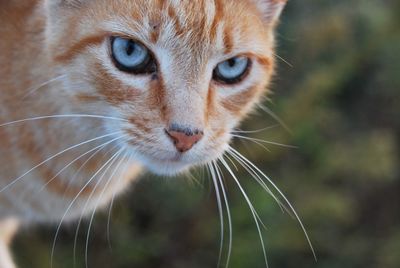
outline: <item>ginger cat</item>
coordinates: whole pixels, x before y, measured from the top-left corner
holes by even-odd
[[[15,268],[7,247],[19,225],[47,222],[62,222],[74,220],[110,202],[113,196],[127,188],[143,168],[158,174],[171,175],[183,172],[195,166],[208,165],[215,175],[219,175],[212,163],[228,151],[233,131],[264,94],[274,72],[274,28],[286,1],[281,0],[14,0],[0,1],[0,268]]]

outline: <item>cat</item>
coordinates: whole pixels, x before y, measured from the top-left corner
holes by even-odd
[[[115,196],[127,189],[143,170],[163,175],[176,175],[196,166],[209,165],[228,150],[233,131],[266,93],[275,69],[274,51],[275,45],[274,30],[287,0],[24,0],[0,1],[0,246],[0,268],[15,268],[8,246],[19,225],[72,221],[109,203]]]

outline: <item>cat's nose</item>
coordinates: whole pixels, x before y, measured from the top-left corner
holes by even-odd
[[[189,127],[184,127],[174,124],[170,127],[170,128],[166,130],[167,135],[171,138],[179,152],[185,152],[189,151],[192,147],[202,139],[204,135],[203,131],[202,131],[198,129],[193,129]]]

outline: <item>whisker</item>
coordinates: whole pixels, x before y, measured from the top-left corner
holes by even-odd
[[[271,152],[271,150],[263,144],[257,141],[252,140],[248,140],[258,145],[264,149],[269,152]],[[237,138],[241,141],[242,141],[245,146],[247,144],[243,141],[249,141],[246,139],[239,138],[234,135],[232,135],[232,137],[236,137]]]
[[[187,178],[187,179],[191,182],[198,185],[198,186],[203,187],[203,186],[197,178],[189,171],[185,174]]]
[[[231,159],[229,154],[226,154],[225,156],[234,167],[236,171],[239,171],[239,169],[233,160]]]
[[[249,207],[255,222],[258,232],[264,256],[265,263],[267,268],[269,267],[268,262],[265,245],[261,230],[260,223],[259,224],[260,218],[247,194],[234,173],[233,172],[227,162],[222,158],[219,159],[223,165],[231,175],[236,183],[247,203]]]
[[[55,115],[48,115],[36,117],[22,119],[9,122],[0,124],[0,127],[4,127],[16,124],[41,120],[52,119],[56,119],[75,118],[83,118],[100,119],[113,120],[125,122],[128,122],[128,120],[121,118],[114,117],[108,116],[97,115],[83,114],[59,114]]]
[[[300,218],[297,212],[287,198],[272,180],[266,175],[255,165],[241,154],[233,148],[231,146],[231,151],[233,152],[240,158],[251,166],[263,177],[268,181],[284,200],[287,204],[293,213],[295,217],[299,223],[309,245],[315,260],[317,261],[317,256],[311,241],[305,227]]]
[[[275,142],[268,141],[260,139],[248,137],[240,135],[236,135],[234,134],[231,136],[238,138],[248,140],[254,142],[258,143],[256,144],[263,143],[264,143],[272,145],[280,146],[282,147],[295,149],[299,147],[296,146],[283,144]]]
[[[263,228],[267,230],[267,228],[263,221],[262,220],[259,216],[258,213],[255,213],[260,223],[263,227]],[[230,158],[228,154],[226,154],[222,157],[226,157],[236,168],[236,166],[232,160]],[[281,204],[278,199],[275,199],[279,206]],[[274,197],[273,193],[271,191],[271,193],[267,191],[269,193]],[[221,170],[220,169],[220,173],[223,174]],[[219,170],[219,166],[217,164],[217,166]],[[239,160],[238,162],[240,163]],[[267,188],[268,190],[268,187]]]
[[[64,78],[68,76],[67,74],[62,74],[64,75],[61,75],[49,80],[48,81],[41,84],[36,87],[29,90],[28,91],[22,98],[22,100],[23,100],[34,93],[35,92],[48,85],[54,82],[59,81],[59,80]]]
[[[63,197],[63,201],[65,200],[66,196],[66,194],[72,185],[72,184],[76,179],[77,177],[87,164],[88,163],[104,148],[99,148],[87,159],[85,161],[78,169],[71,178],[68,182],[67,187],[64,193]],[[103,154],[105,156],[109,154],[112,151],[119,145],[117,144],[113,146]]]
[[[284,121],[271,110],[271,109],[264,105],[260,104],[258,104],[258,106],[261,110],[265,112],[269,115],[283,127],[288,133],[293,134],[293,133]]]
[[[268,130],[278,127],[280,125],[274,125],[267,127],[257,130],[244,131],[242,130],[236,130],[232,131],[232,133],[245,134],[251,134],[258,133]]]
[[[110,227],[112,210],[115,200],[116,194],[116,190],[117,184],[118,186],[120,182],[123,177],[124,176],[120,176],[117,181],[112,191],[113,192],[111,202],[109,208],[109,210],[107,222],[107,238],[109,245],[111,251],[112,249],[111,245],[110,232]],[[125,174],[130,164],[132,157],[133,159],[133,154],[131,153],[128,158],[127,157],[126,163],[121,174]]]
[[[98,170],[87,182],[78,193],[70,203],[62,217],[59,224],[58,225],[56,230],[55,237],[53,243],[51,257],[51,267],[55,267],[53,266],[54,260],[54,255],[57,238],[61,228],[61,226],[65,218],[75,202],[86,188],[101,171],[112,161],[113,157],[111,157],[106,163],[101,166]],[[114,154],[114,156],[118,154],[120,152],[118,152]]]
[[[84,214],[85,214],[88,207],[89,203],[91,200],[98,187],[103,180],[107,172],[111,167],[117,158],[123,150],[124,149],[120,149],[116,154],[109,158],[110,162],[107,166],[103,171],[101,176],[100,177],[97,181],[94,187],[86,201],[84,206],[83,207],[81,215],[79,219],[75,234],[74,241],[73,258],[75,264],[76,256],[76,249],[79,231],[83,218]]]
[[[85,156],[97,150],[101,150],[102,149],[113,142],[119,140],[123,138],[128,135],[124,135],[117,138],[115,138],[92,149],[83,154],[76,158],[62,169],[53,177],[49,180],[47,182],[40,190],[39,193],[42,191],[54,180],[63,172],[79,160]]]
[[[241,141],[246,145],[247,144],[243,141],[249,141],[256,144],[267,151],[267,152],[271,152],[271,149],[270,149],[266,146],[260,142],[258,141],[244,139],[236,137],[234,138],[238,138]],[[247,149],[247,146],[246,147]]]
[[[224,185],[222,172],[216,162],[213,162],[217,176],[218,179],[220,184],[227,213],[228,218],[229,236],[229,241],[227,259],[225,268],[226,267],[227,268],[229,267],[232,251],[233,234],[232,221],[231,213],[230,211],[229,204],[226,191]]]
[[[91,229],[94,219],[95,214],[99,204],[106,190],[117,170],[117,168],[115,168],[112,174],[108,180],[96,202],[95,207],[92,213],[89,224],[87,232],[86,242],[85,253],[85,258],[86,268],[88,268],[88,254],[90,235]],[[110,164],[100,180],[103,180],[105,174],[108,170],[115,162],[115,160],[123,153],[123,149],[114,159]],[[123,157],[117,166],[118,168],[121,163],[124,158]]]
[[[0,194],[9,188],[14,185],[19,181],[32,172],[36,169],[40,167],[50,161],[63,154],[76,148],[89,143],[108,137],[114,135],[121,133],[121,131],[120,131],[100,136],[72,146],[66,149],[65,149],[58,153],[48,158],[35,166],[20,176],[4,187],[0,190]]]
[[[282,211],[286,211],[289,215],[292,215],[291,211],[281,202],[271,190],[261,177],[253,170],[251,166],[250,166],[245,162],[234,154],[234,153],[229,150],[228,149],[227,154],[231,156],[248,172],[264,190],[272,197],[282,210]]]
[[[208,164],[209,170],[210,170],[212,179],[214,184],[218,208],[220,220],[220,229],[221,227],[220,234],[221,235],[220,242],[220,250],[217,268],[221,266],[222,254],[224,246],[224,217],[223,210],[220,193],[219,186],[216,176],[216,172],[211,164]]]
[[[281,60],[285,63],[290,67],[293,68],[293,65],[286,60],[282,57],[275,53],[273,53],[275,57],[276,57]]]

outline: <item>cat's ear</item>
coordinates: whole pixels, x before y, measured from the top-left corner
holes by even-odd
[[[256,5],[258,9],[262,14],[265,21],[268,25],[275,25],[277,22],[287,2],[287,0],[251,0],[249,1],[253,1]]]

